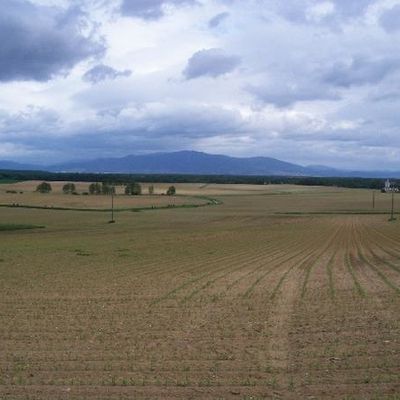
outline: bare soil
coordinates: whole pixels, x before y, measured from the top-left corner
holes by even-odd
[[[305,214],[311,210],[369,210],[370,192],[355,191],[353,199],[347,192],[333,192],[328,200],[323,188],[305,201],[307,188],[284,195],[220,195],[223,205],[194,209],[175,209],[142,213],[120,213],[116,224],[108,224],[102,213],[19,209],[0,209],[0,217],[3,223],[29,223],[47,226],[39,230],[0,232],[0,399],[74,399],[391,399],[400,399],[400,221],[389,223],[386,215]],[[296,210],[298,215],[274,214],[279,207],[281,211]],[[381,208],[385,208],[386,198],[381,197]]]

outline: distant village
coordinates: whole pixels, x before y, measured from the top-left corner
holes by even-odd
[[[384,193],[399,192],[399,188],[394,185],[388,178],[385,182],[385,186],[381,189],[381,192]]]

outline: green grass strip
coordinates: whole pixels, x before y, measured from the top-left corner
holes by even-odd
[[[0,185],[3,184],[12,184],[20,182],[18,180],[8,179],[0,179]]]
[[[192,208],[197,208],[209,206],[220,205],[224,203],[216,199],[209,198],[201,196],[193,196],[206,201],[205,203],[199,204],[189,204],[157,206],[134,207],[126,208],[114,208],[114,212],[122,212],[126,211],[137,212],[143,211],[175,209]],[[69,207],[49,206],[38,206],[23,204],[16,205],[14,204],[0,204],[0,207],[5,208],[13,208],[36,209],[48,210],[61,211],[70,211],[93,212],[109,212],[112,210],[109,208],[73,208]]]
[[[324,211],[296,212],[276,212],[273,214],[278,215],[390,215],[390,212],[384,211],[374,211],[376,212],[368,211],[343,211],[339,210],[337,211]],[[397,212],[393,213],[396,214],[400,214]]]
[[[0,231],[14,231],[18,230],[37,229],[41,229],[46,227],[44,226],[39,225],[23,224],[0,224]]]

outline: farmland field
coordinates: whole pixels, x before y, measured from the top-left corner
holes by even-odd
[[[400,399],[400,220],[388,222],[391,195],[376,193],[375,206],[372,210],[372,191],[281,185],[212,185],[178,184],[176,201],[191,202],[207,195],[223,203],[197,208],[172,208],[139,212],[120,211],[113,225],[103,212],[0,207],[0,225],[45,226],[39,229],[0,230],[0,399],[91,399],[95,400],[144,399]],[[34,195],[31,182],[0,186],[0,203],[8,205],[6,190],[22,190],[27,203],[43,200],[59,204],[77,199],[82,206],[94,207],[94,196]],[[158,194],[169,186],[155,184]]]
[[[89,184],[82,182],[76,183],[76,188],[79,195],[67,195],[62,192],[62,187],[66,182],[52,182],[52,191],[49,195],[36,192],[37,181],[30,182],[24,182],[0,185],[0,206],[12,205],[20,207],[26,206],[35,207],[84,209],[93,210],[103,210],[111,207],[111,197],[104,195],[89,195],[85,196],[81,193],[87,194]],[[158,185],[158,191],[153,195],[146,195],[148,192],[148,185],[144,185],[143,190],[143,195],[139,196],[128,196],[124,195],[124,187],[120,186],[116,186],[116,194],[114,204],[116,210],[137,208],[144,207],[164,207],[168,206],[201,205],[206,203],[207,201],[195,195],[195,192],[187,194],[186,197],[180,196],[166,196],[164,195],[169,185]]]

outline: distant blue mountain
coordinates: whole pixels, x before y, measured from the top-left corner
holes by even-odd
[[[181,151],[168,153],[156,153],[145,155],[130,155],[119,158],[103,158],[70,162],[48,166],[41,166],[15,163],[10,161],[0,161],[0,169],[27,170],[40,170],[56,172],[83,172],[106,173],[129,173],[152,174],[182,174],[205,175],[259,175],[292,176],[346,177],[393,178],[400,178],[400,171],[351,171],[341,170],[319,165],[306,167],[272,158],[264,157],[239,158],[220,155],[214,155],[193,151]]]
[[[0,159],[0,170],[43,170],[43,167],[40,167],[36,165],[30,164],[24,164],[11,161],[1,161]]]
[[[262,175],[266,174],[279,175],[302,175],[306,173],[305,169],[298,165],[267,157],[237,158],[221,155],[213,155],[200,152],[190,151],[179,151],[181,152],[163,153],[157,153],[146,155],[131,155],[120,158],[105,158],[88,161],[75,162],[52,166],[53,171],[105,172],[136,173],[163,174],[210,174],[233,175]]]

